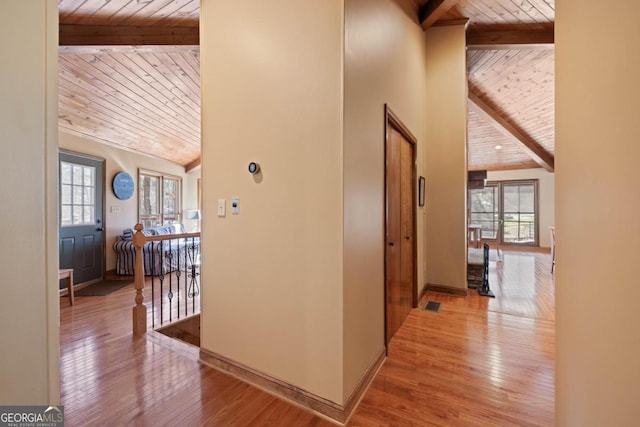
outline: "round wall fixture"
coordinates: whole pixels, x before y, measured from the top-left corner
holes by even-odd
[[[248,167],[248,169],[251,174],[255,174],[259,172],[260,168],[259,164],[255,162],[251,162]]]
[[[120,172],[115,175],[113,179],[112,186],[114,194],[118,199],[123,200],[127,200],[133,196],[135,186],[133,179],[131,175],[125,172]]]

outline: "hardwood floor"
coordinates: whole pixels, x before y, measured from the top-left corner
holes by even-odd
[[[349,423],[354,426],[554,426],[554,364],[555,352],[554,285],[550,273],[549,254],[504,251],[502,262],[490,262],[490,286],[496,295],[496,299],[480,297],[473,289],[466,298],[427,292],[417,308],[412,311],[390,344],[387,359]],[[441,302],[440,312],[436,313],[422,310],[427,300]]]
[[[428,299],[443,302],[439,314],[414,308],[390,344],[388,358],[348,424],[355,426],[487,426],[496,425],[551,426],[554,421],[554,325],[553,282],[549,275],[549,255],[505,251],[502,265],[494,263],[490,266],[491,286],[496,294],[496,300],[476,296],[473,292],[466,298],[427,293],[420,306]],[[103,297],[77,297],[75,306],[70,306],[68,298],[61,297],[61,388],[67,426],[101,425],[250,426],[262,425],[285,426],[331,426],[329,422],[215,370],[198,364],[198,351],[154,332],[143,339],[131,336],[131,310],[135,291],[129,286]]]

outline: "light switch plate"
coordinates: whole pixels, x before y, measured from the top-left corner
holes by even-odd
[[[226,200],[224,199],[218,199],[217,212],[217,216],[220,217],[225,217],[226,215]]]

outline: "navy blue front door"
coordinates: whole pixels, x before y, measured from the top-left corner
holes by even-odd
[[[104,266],[104,225],[103,220],[104,160],[91,158],[64,152],[60,152],[59,157],[59,268],[72,268],[74,272],[74,284],[83,283],[97,280],[103,278]]]

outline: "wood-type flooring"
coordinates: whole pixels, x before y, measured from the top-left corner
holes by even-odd
[[[554,424],[554,284],[550,273],[549,254],[504,251],[503,261],[490,263],[490,283],[496,299],[481,298],[472,290],[467,298],[428,293],[422,298],[419,308],[413,309],[389,345],[388,357],[349,422],[349,426],[550,426]],[[66,426],[108,425],[175,426],[331,426],[330,422],[224,374],[197,362],[198,350],[156,333],[140,338],[131,336],[131,309],[135,292],[132,285],[103,297],[78,297],[73,307],[64,296],[60,299],[61,389]],[[428,299],[442,303],[439,313],[425,311],[420,308]]]

